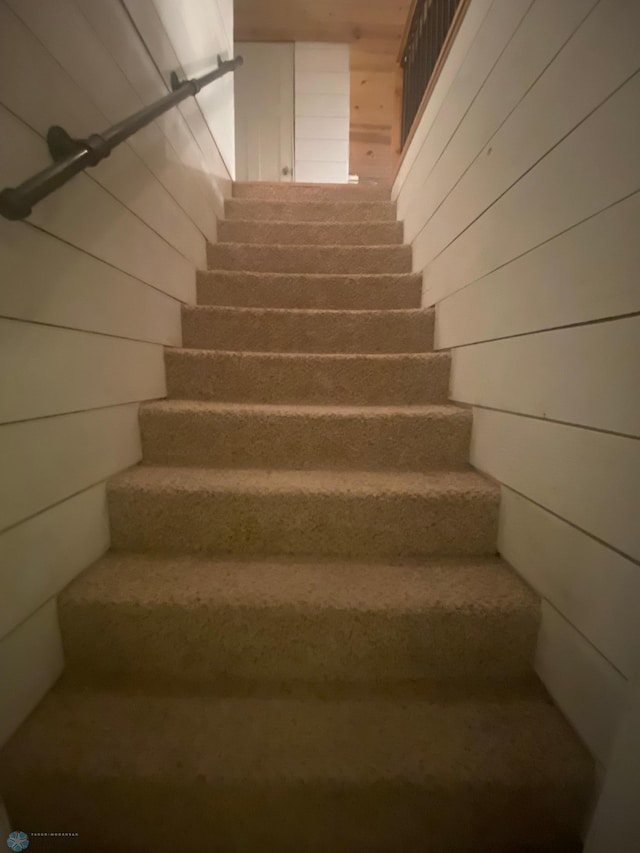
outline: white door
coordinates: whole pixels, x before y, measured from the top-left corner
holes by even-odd
[[[245,63],[235,71],[236,177],[240,181],[291,181],[293,177],[294,149],[294,43],[236,43],[236,55],[242,55]]]

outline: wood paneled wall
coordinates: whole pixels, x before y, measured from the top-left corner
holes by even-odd
[[[393,150],[393,131],[396,103],[396,82],[397,76],[395,70],[359,70],[351,68],[350,138],[350,173],[359,175],[360,179],[365,181],[376,180],[391,184],[398,154]]]
[[[413,251],[414,270],[423,272],[423,304],[437,306],[436,346],[452,350],[452,398],[474,406],[472,462],[503,484],[499,549],[544,599],[536,668],[551,693],[601,764],[608,763],[629,679],[639,658],[637,616],[640,601],[640,441],[640,396],[637,389],[640,358],[640,250],[636,234],[640,215],[640,51],[640,5],[622,0],[473,0],[402,164],[392,192]]]
[[[179,345],[181,304],[195,301],[195,270],[206,263],[206,240],[216,241],[216,223],[231,183],[224,159],[233,160],[233,103],[221,88],[215,111],[191,98],[117,148],[107,160],[73,180],[35,208],[27,222],[0,221],[0,635],[0,670],[4,684],[13,684],[0,695],[0,742],[10,734],[58,676],[63,664],[54,596],[79,572],[108,548],[109,540],[104,480],[140,459],[137,402],[165,395],[163,345]],[[51,162],[44,139],[48,126],[60,123],[75,137],[99,131],[167,93],[170,70],[189,75],[215,63],[215,52],[231,53],[232,9],[227,0],[211,0],[200,20],[188,15],[182,0],[127,0],[126,5],[98,0],[0,0],[0,186],[14,186]]]

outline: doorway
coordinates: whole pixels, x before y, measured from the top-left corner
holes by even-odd
[[[236,179],[240,181],[292,181],[294,161],[294,43],[256,43],[244,42],[236,44],[236,53],[244,57],[244,63],[235,73]]]

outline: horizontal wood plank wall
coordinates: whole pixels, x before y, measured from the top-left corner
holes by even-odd
[[[6,838],[9,834],[11,830],[11,826],[9,820],[4,804],[0,798],[0,831],[1,837]]]
[[[472,2],[447,62],[397,176],[392,193],[413,250],[414,269],[423,273],[423,305],[436,305],[436,346],[453,350],[451,398],[475,407],[471,462],[503,484],[499,550],[543,597],[543,618],[536,666],[544,682],[600,763],[607,765],[627,684],[638,656],[636,622],[640,599],[640,532],[636,518],[640,497],[640,403],[637,384],[640,359],[640,251],[636,233],[640,216],[640,54],[637,43],[640,5],[622,0],[485,0]]]
[[[349,46],[345,44],[329,44],[310,42],[296,42],[294,71],[295,91],[295,180],[301,182],[347,182],[349,171]]]
[[[165,74],[173,70],[174,54],[185,77],[195,77],[210,70],[215,66],[218,54],[225,60],[233,57],[233,6],[224,0],[211,0],[195,3],[190,0],[125,0],[125,4],[131,10],[143,37],[150,47],[152,37],[147,28],[152,26],[147,19],[154,10],[161,23],[160,32],[165,41],[159,55],[151,48],[155,60]],[[229,74],[202,90],[196,97],[184,103],[194,116],[197,108],[204,121],[204,127],[208,132],[206,146],[213,161],[217,160],[213,147],[217,148],[223,162],[216,167],[219,175],[223,168],[232,178],[235,174],[234,74]],[[167,60],[173,64],[167,69]]]
[[[5,699],[0,704],[0,727],[3,732],[9,733],[17,728],[24,717],[25,709],[32,709],[38,702],[44,693],[63,671],[63,652],[58,623],[55,599],[50,599],[0,642],[0,671],[7,684],[11,685],[12,702]]]
[[[232,182],[225,161],[233,158],[233,103],[219,80],[208,98],[187,102],[133,137],[96,168],[81,175],[37,207],[27,222],[0,221],[0,550],[0,671],[15,689],[3,691],[0,703],[0,743],[6,739],[58,676],[63,665],[54,596],[109,546],[105,480],[140,459],[138,402],[166,395],[162,346],[181,344],[180,306],[195,300],[195,272],[206,263],[206,242],[216,240],[216,224]],[[225,0],[199,7],[200,20],[175,14],[176,4],[130,0],[125,5],[94,0],[0,0],[0,186],[15,185],[51,162],[44,140],[49,125],[60,124],[77,137],[97,132],[168,93],[169,72],[199,74],[198,60],[232,52],[232,5]]]
[[[592,823],[587,844],[583,853],[608,853],[614,849],[617,853],[636,853],[640,845],[640,815],[637,805],[637,792],[640,788],[640,733],[638,725],[640,718],[640,672],[636,666],[635,676],[630,683],[616,740],[613,746],[609,769]]]

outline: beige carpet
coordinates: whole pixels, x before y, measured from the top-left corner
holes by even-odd
[[[532,663],[540,611],[536,597],[496,555],[499,489],[468,466],[472,413],[448,402],[450,355],[433,351],[434,312],[420,308],[421,277],[414,274],[393,204],[375,187],[238,184],[208,256],[210,269],[198,274],[198,305],[183,307],[184,348],[166,350],[168,399],[141,406],[142,464],[112,479],[108,491],[113,550],[70,585],[58,602],[68,673],[0,754],[0,786],[16,827],[80,833],[64,847],[34,837],[30,849],[128,853],[563,853],[575,850],[590,790],[592,762],[533,676]]]

